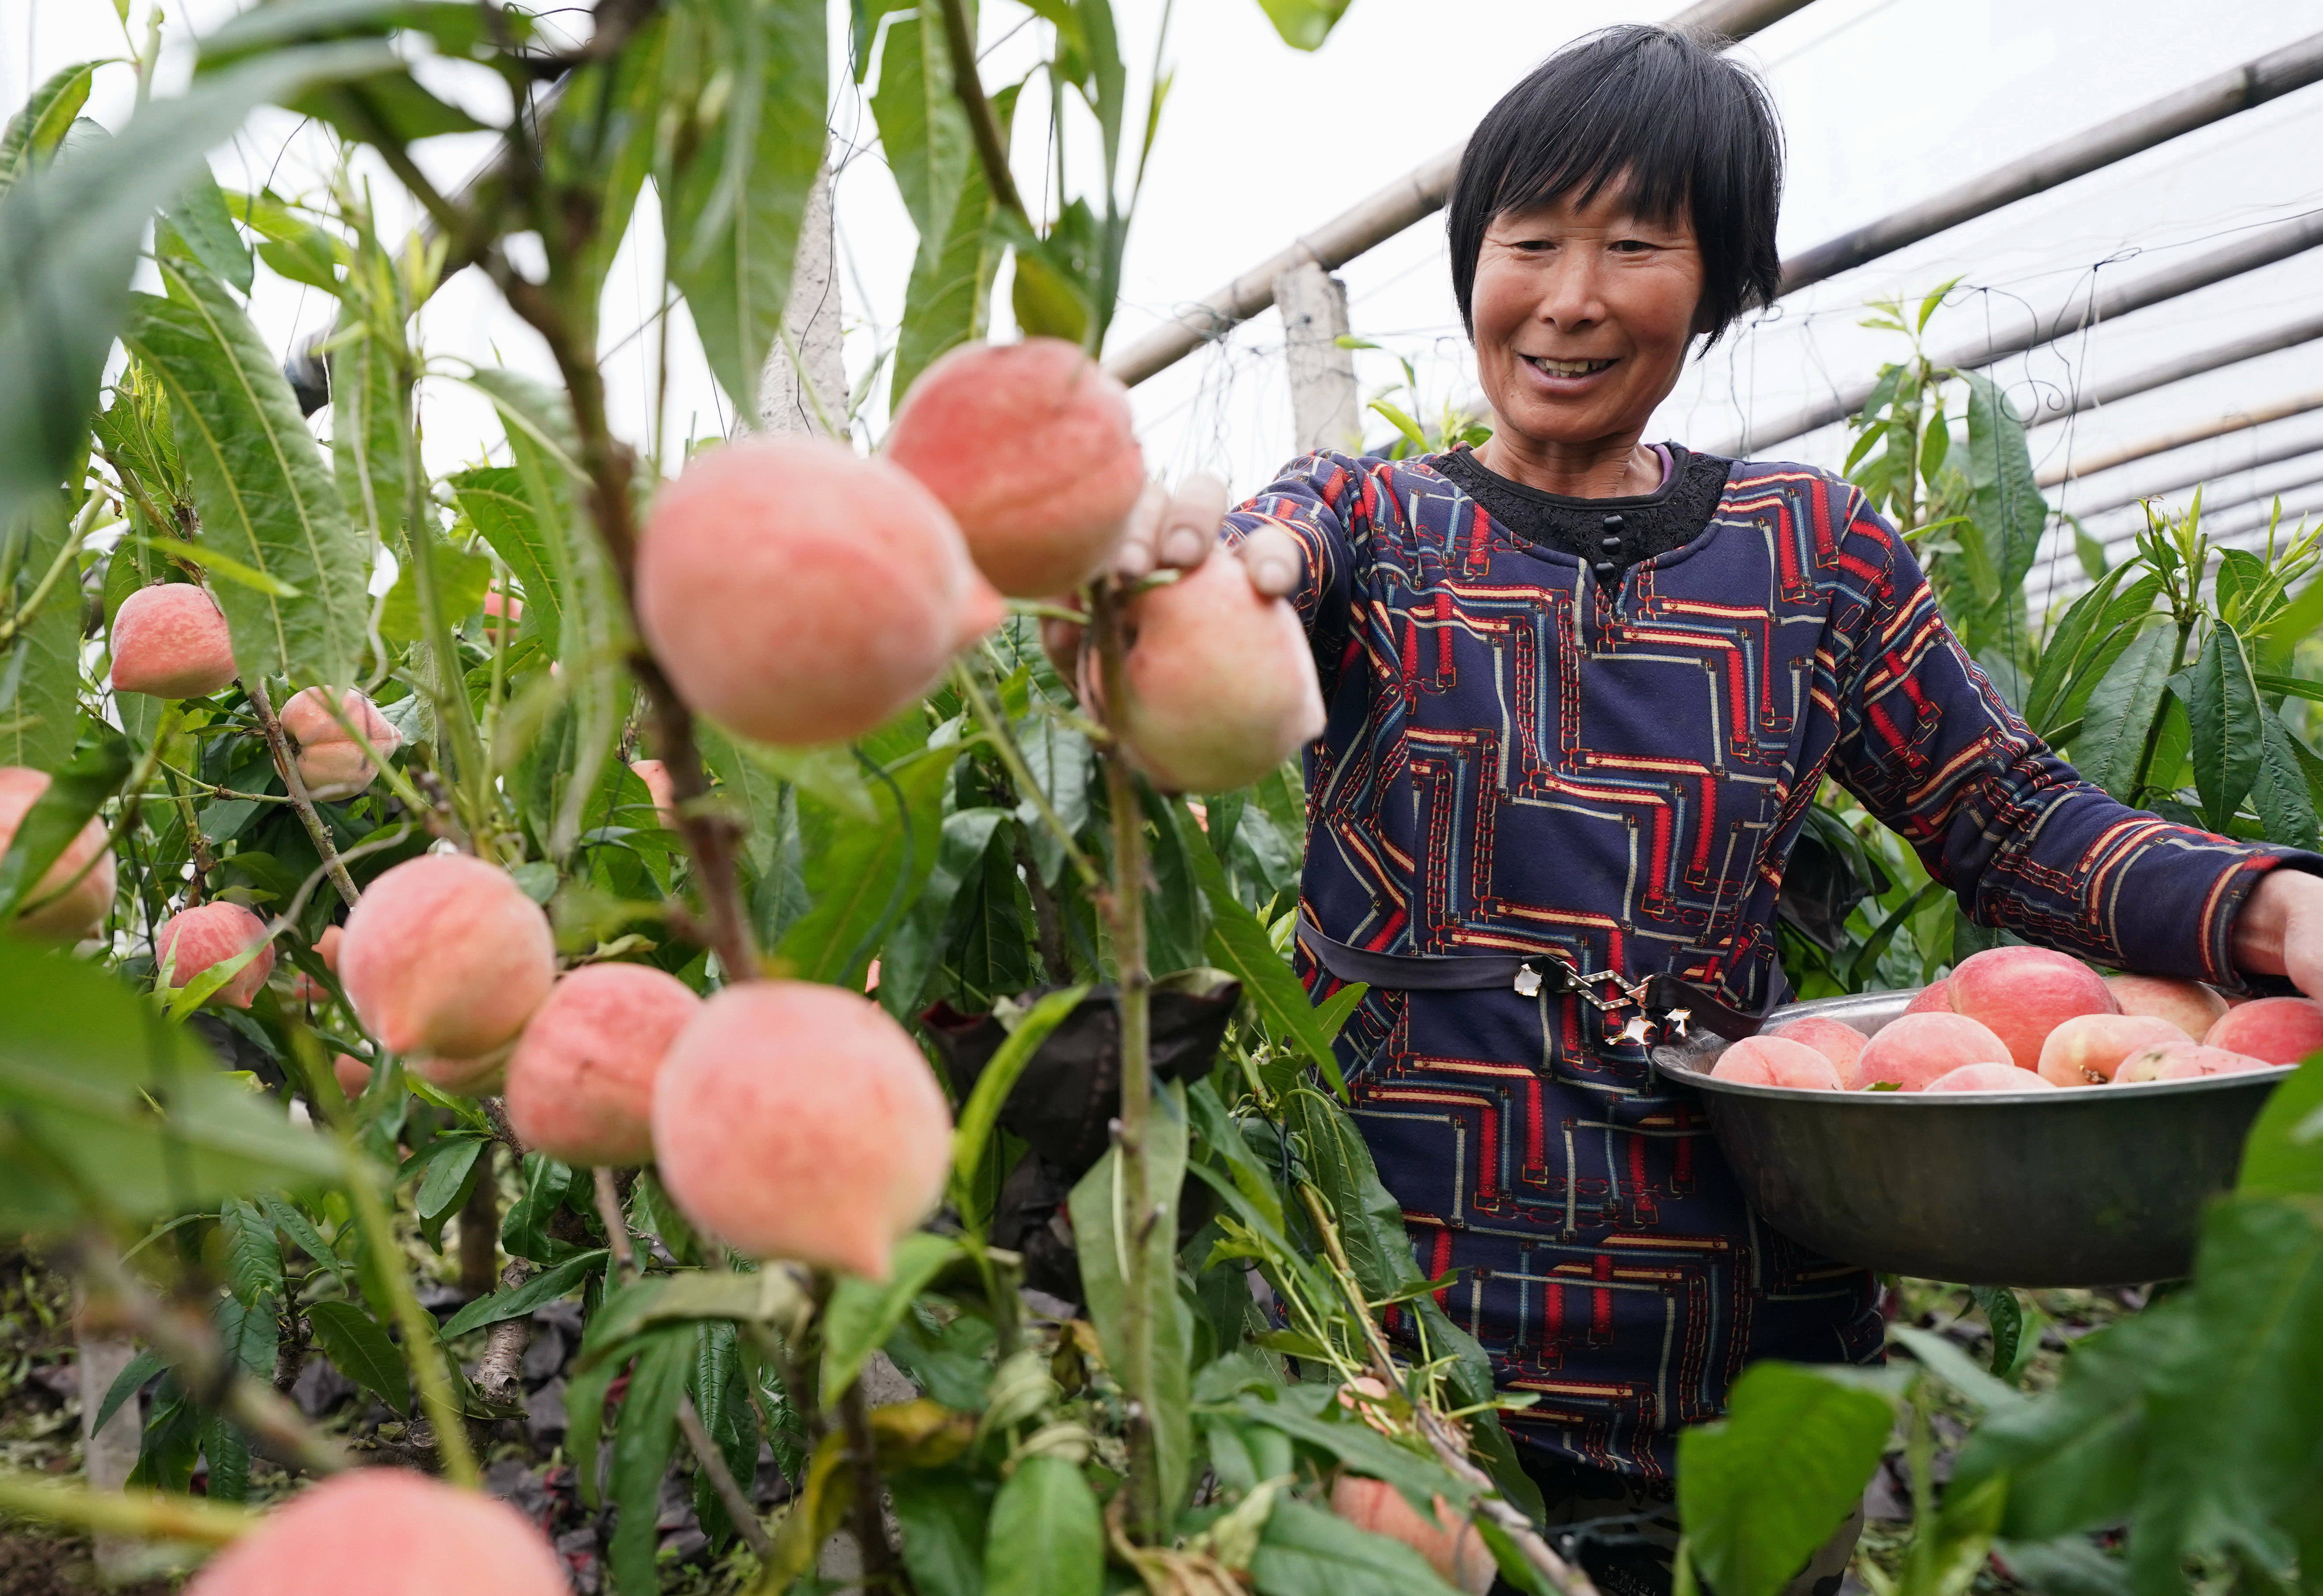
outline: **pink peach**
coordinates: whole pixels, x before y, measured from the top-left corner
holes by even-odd
[[[777,744],[813,744],[861,737],[907,707],[941,678],[956,653],[1002,619],[1003,604],[972,564],[952,518],[920,482],[886,459],[864,459],[829,438],[760,437],[709,449],[658,491],[647,521],[637,561],[637,602],[640,626],[665,671],[686,702],[742,735]]]
[[[294,695],[280,712],[280,725],[299,745],[295,765],[311,797],[320,802],[340,801],[365,791],[376,776],[378,765],[400,746],[401,737],[364,694],[351,689],[339,695],[340,712],[361,734],[361,740],[351,739],[330,711],[328,699],[320,687],[309,687]]]
[[[486,1495],[393,1467],[354,1468],[305,1490],[268,1513],[253,1530],[215,1556],[185,1587],[185,1596],[565,1596],[570,1588],[563,1564],[546,1539],[514,1508]]]
[[[1923,1090],[1929,1093],[1960,1093],[2052,1091],[2060,1089],[2055,1082],[2039,1074],[2006,1064],[1979,1063],[1958,1067],[1929,1082]]]
[[[2061,1023],[2045,1039],[2037,1063],[2038,1073],[2056,1087],[2073,1087],[2108,1082],[2124,1059],[2144,1047],[2184,1040],[2184,1033],[2170,1021],[2149,1015],[2089,1014],[2074,1016]]]
[[[506,1049],[547,995],[556,975],[554,940],[546,915],[503,870],[465,855],[427,854],[395,866],[372,883],[348,917],[340,950],[342,986],[360,1018],[387,1049],[399,1054],[423,1052],[480,1061]]]
[[[2164,1019],[2198,1041],[2227,1010],[2227,1001],[2214,989],[2198,981],[2135,974],[2116,974],[2105,978],[2124,1014]]]
[[[1948,981],[1941,980],[1920,990],[1912,999],[1904,1012],[1909,1014],[1952,1012]]]
[[[1851,1084],[1857,1089],[1890,1082],[1905,1091],[1918,1091],[1942,1075],[1967,1064],[2007,1062],[2009,1056],[2006,1045],[1989,1027],[1966,1016],[1949,1013],[1926,1012],[1899,1016],[1871,1036],[1859,1057]]]
[[[664,830],[675,830],[678,825],[677,811],[673,782],[663,761],[656,759],[641,759],[631,762],[630,767],[645,785],[653,803],[658,822]]]
[[[1130,607],[1130,625],[1135,636],[1125,662],[1127,712],[1123,738],[1132,762],[1158,783],[1177,792],[1228,792],[1259,780],[1322,732],[1326,714],[1311,652],[1297,614],[1286,601],[1260,598],[1233,553],[1215,546],[1199,567],[1140,594]]]
[[[410,1055],[405,1059],[406,1070],[449,1096],[479,1097],[498,1094],[505,1084],[510,1052],[504,1048],[482,1058],[473,1059],[427,1054]]]
[[[1986,949],[1962,961],[1949,977],[1950,1001],[1954,1013],[1982,1022],[2005,1041],[2008,1058],[2022,1069],[2037,1069],[2046,1035],[2064,1020],[2086,1014],[2118,1014],[2119,1006],[2102,977],[2075,959],[2052,949],[2013,946]]]
[[[353,1055],[342,1052],[334,1056],[332,1063],[334,1076],[343,1093],[351,1102],[360,1097],[367,1089],[372,1076],[372,1068],[370,1063]]]
[[[796,981],[748,981],[726,987],[705,1003],[671,1046],[654,1087],[650,1128],[660,1176],[683,1213],[702,1230],[751,1258],[789,1259],[884,1280],[895,1243],[925,1219],[941,1196],[949,1169],[952,1124],[948,1104],[917,1044],[874,1003],[836,987]]]
[[[1863,1032],[1839,1021],[1815,1014],[1787,1021],[1771,1027],[1763,1035],[1795,1041],[1815,1050],[1832,1061],[1842,1081],[1851,1078],[1861,1051],[1868,1040]]]
[[[155,967],[170,969],[170,986],[181,989],[209,968],[256,946],[258,953],[213,995],[216,1002],[247,1010],[255,993],[265,985],[276,959],[268,940],[265,922],[242,904],[220,900],[179,912],[163,922],[155,937]]]
[[[979,570],[1005,595],[1046,598],[1078,589],[1106,565],[1146,482],[1126,390],[1071,342],[1038,336],[1013,345],[969,344],[949,353],[919,375],[898,410],[885,445],[886,456],[915,476],[951,511]]]
[[[74,882],[69,891],[14,921],[14,929],[36,937],[77,941],[98,931],[115,897],[116,870],[106,825],[94,817],[76,835],[23,899],[34,903]],[[7,849],[34,803],[48,788],[52,778],[47,772],[23,766],[0,766],[0,853]]]
[[[1738,1083],[1805,1089],[1844,1090],[1841,1075],[1830,1057],[1805,1043],[1769,1033],[1739,1040],[1724,1050],[1710,1072],[1712,1078]]]
[[[2305,997],[2280,996],[2262,998],[2233,1007],[2218,1019],[2203,1039],[2207,1045],[2254,1057],[2273,1064],[2294,1063],[2323,1047],[2323,1006]]]
[[[563,977],[528,1023],[508,1067],[507,1105],[514,1130],[528,1147],[574,1165],[642,1165],[654,1157],[650,1119],[654,1081],[674,1040],[702,1005],[688,986],[657,968],[629,963],[585,965]]]
[[[206,590],[189,582],[168,582],[135,591],[122,601],[113,619],[111,683],[116,692],[131,692],[173,699],[206,697],[230,684],[237,675],[227,620]]]
[[[1343,1473],[1333,1485],[1330,1500],[1334,1513],[1358,1527],[1393,1539],[1419,1553],[1444,1582],[1471,1596],[1483,1596],[1492,1586],[1498,1568],[1492,1553],[1472,1520],[1455,1512],[1442,1496],[1433,1498],[1433,1518],[1418,1513],[1393,1485],[1368,1477]]]

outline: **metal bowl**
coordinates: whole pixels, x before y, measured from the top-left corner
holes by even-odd
[[[2249,1126],[2291,1067],[2196,1079],[2042,1092],[1972,1094],[1866,1093],[1777,1088],[1711,1078],[1708,1072],[1728,1043],[1707,1033],[1653,1050],[1655,1065],[1666,1078],[1700,1091],[1714,1136],[1763,1222],[1830,1257],[1880,1270],[1964,1284],[2044,1288],[2104,1285],[2182,1278],[2190,1271],[2199,1213],[2207,1198],[2233,1186]],[[1819,1014],[1873,1033],[1901,1014],[1913,994],[1884,993],[1797,1004],[1778,1011],[1772,1022]]]

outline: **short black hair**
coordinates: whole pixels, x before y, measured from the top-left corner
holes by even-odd
[[[1725,42],[1654,24],[1623,24],[1591,34],[1557,51],[1502,97],[1481,122],[1464,151],[1446,215],[1454,287],[1463,321],[1473,335],[1473,285],[1485,233],[1496,216],[1575,193],[1585,204],[1611,184],[1627,184],[1639,215],[1665,224],[1687,212],[1703,257],[1705,284],[1694,329],[1716,340],[1745,310],[1772,302],[1779,291],[1781,263],[1775,239],[1785,160],[1781,125],[1764,84],[1722,51]]]

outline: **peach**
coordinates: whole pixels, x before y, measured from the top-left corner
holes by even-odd
[[[334,1076],[343,1093],[350,1102],[361,1097],[368,1087],[372,1077],[372,1068],[368,1062],[350,1054],[342,1052],[334,1056],[332,1066]]]
[[[75,836],[23,900],[33,903],[78,879],[69,891],[14,921],[14,929],[33,936],[75,941],[96,933],[115,899],[117,873],[104,821],[93,817]],[[0,854],[11,845],[23,820],[53,779],[47,772],[22,766],[0,766]]]
[[[237,676],[227,621],[207,592],[193,583],[170,582],[137,590],[122,601],[113,620],[111,683],[115,692],[131,692],[173,699],[206,697],[230,684]]]
[[[923,482],[955,517],[977,566],[1001,593],[1040,599],[1076,590],[1105,567],[1145,485],[1126,390],[1071,342],[1038,336],[1014,345],[969,344],[948,353],[920,374],[896,414],[885,445],[886,456]]]
[[[344,934],[343,928],[335,923],[326,927],[315,941],[312,949],[328,970],[336,973],[338,945]],[[300,971],[291,980],[291,994],[296,1000],[318,1003],[328,1002],[330,995],[329,989]]]
[[[2035,1072],[2025,1070],[2009,1064],[1979,1063],[1958,1067],[1930,1081],[1923,1089],[1930,1093],[1958,1093],[2052,1091],[2060,1089],[2057,1083]]]
[[[2162,1078],[2163,1071],[2178,1061],[2200,1050],[2200,1044],[2181,1035],[2173,1041],[2153,1043],[2140,1049],[2122,1059],[2110,1078],[2113,1085],[2137,1084]]]
[[[2037,1073],[2057,1087],[2071,1087],[2107,1082],[2126,1058],[2144,1047],[2186,1040],[2183,1032],[2171,1021],[2150,1015],[2091,1014],[2074,1016],[2061,1023],[2044,1040],[2037,1062]]]
[[[606,963],[580,968],[563,977],[528,1023],[508,1067],[507,1106],[513,1126],[526,1146],[573,1165],[640,1165],[652,1160],[653,1146],[649,1120],[654,1082],[673,1041],[702,1005],[700,998],[683,983],[659,969],[637,964]]]
[[[664,830],[675,830],[678,825],[677,812],[673,782],[663,761],[656,759],[641,759],[631,762],[630,767],[646,786],[653,803],[658,822]]]
[[[1360,1528],[1394,1539],[1419,1553],[1445,1582],[1470,1596],[1483,1596],[1492,1588],[1498,1569],[1493,1555],[1471,1519],[1456,1513],[1442,1496],[1433,1498],[1433,1520],[1416,1511],[1395,1487],[1377,1479],[1342,1473],[1332,1488],[1331,1507],[1339,1517]]]
[[[1310,650],[1299,618],[1287,601],[1258,596],[1232,551],[1214,546],[1202,564],[1171,582],[1143,591],[1133,602],[1128,619],[1135,637],[1125,660],[1127,713],[1123,737],[1132,763],[1172,790],[1200,793],[1230,791],[1262,778],[1323,730],[1325,709]]]
[[[406,1069],[439,1091],[453,1096],[479,1097],[498,1093],[504,1086],[510,1054],[505,1047],[480,1059],[437,1055],[414,1055],[405,1059]]]
[[[1908,1014],[1932,1012],[1945,1013],[1952,1012],[1948,981],[1941,980],[1920,990],[1912,999],[1904,1012]]]
[[[2198,981],[2135,974],[2117,974],[2105,978],[2124,1014],[2150,1016],[2168,1021],[2194,1040],[2199,1041],[2227,1008],[2227,1000],[2214,989]]]
[[[337,1474],[296,1495],[267,1514],[252,1531],[216,1555],[185,1587],[185,1596],[309,1596],[320,1590],[336,1596],[567,1596],[570,1587],[562,1563],[546,1540],[518,1510],[504,1502],[402,1469],[373,1466]]]
[[[497,622],[504,617],[513,626],[520,626],[524,611],[524,604],[520,598],[502,592],[498,587],[488,589],[482,602],[487,634],[498,631]]]
[[[2135,1084],[2147,1081],[2185,1079],[2274,1068],[2267,1060],[2181,1039],[2174,1042],[2150,1046],[2126,1059],[2113,1078],[2116,1084]]]
[[[1851,1084],[1856,1089],[1889,1082],[1906,1091],[1919,1091],[1938,1078],[1967,1064],[2008,1062],[2008,1046],[1990,1028],[1964,1015],[1934,1012],[1901,1015],[1871,1036],[1859,1057]]]
[[[2046,1035],[2064,1020],[2085,1014],[2118,1014],[2119,1006],[2102,977],[2073,958],[2049,949],[2010,946],[1986,949],[1965,959],[1952,971],[1948,983],[1951,1005],[1954,1013],[1982,1022],[2005,1041],[2008,1058],[2022,1069],[2037,1069]]]
[[[2294,1063],[2323,1047],[2323,1006],[2305,997],[2280,996],[2261,998],[2233,1007],[2215,1023],[2203,1038],[2206,1045],[2254,1057],[2272,1064]]]
[[[507,1048],[548,994],[556,975],[555,944],[546,917],[506,872],[467,855],[427,854],[395,866],[372,883],[348,917],[340,948],[341,983],[356,1013],[381,1044],[395,1053],[427,1052],[462,1060],[481,1060]]]
[[[346,799],[365,791],[376,776],[378,765],[400,746],[401,737],[364,694],[351,689],[339,695],[340,713],[362,733],[360,740],[351,739],[332,712],[324,689],[311,686],[294,695],[280,711],[280,725],[299,745],[295,764],[312,799],[327,802]]]
[[[1844,1090],[1842,1078],[1832,1058],[1802,1041],[1771,1034],[1763,1034],[1737,1041],[1724,1050],[1710,1072],[1712,1078],[1738,1083],[1805,1089]]]
[[[259,952],[212,995],[216,1002],[247,1010],[253,995],[265,984],[276,960],[263,921],[243,905],[221,900],[181,911],[163,922],[154,938],[156,968],[170,968],[170,986],[181,989],[205,971],[255,946]]]
[[[1810,1015],[1781,1023],[1763,1032],[1764,1036],[1794,1041],[1815,1050],[1832,1061],[1842,1081],[1851,1078],[1857,1062],[1868,1039],[1864,1033],[1841,1022],[1823,1016]]]
[[[650,1129],[661,1179],[682,1211],[698,1226],[739,1252],[760,1259],[789,1259],[884,1280],[895,1243],[925,1219],[942,1194],[949,1169],[952,1123],[945,1096],[911,1036],[874,1003],[837,987],[796,981],[749,981],[728,986],[705,1002],[671,1046],[654,1086]]]
[[[682,697],[736,732],[775,744],[813,744],[861,737],[907,707],[942,677],[955,654],[1003,619],[1001,601],[971,564],[957,527],[937,499],[902,468],[886,460],[859,458],[840,442],[811,436],[758,437],[706,450],[656,494],[641,538],[637,564],[637,607],[643,633]]]

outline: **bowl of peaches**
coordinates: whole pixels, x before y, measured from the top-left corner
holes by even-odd
[[[2299,1059],[2323,1047],[2323,1006],[2300,996],[2231,999],[2198,982],[2136,975],[2102,976],[2063,953],[2014,946],[1974,954],[1932,987],[1800,1003],[1777,1011],[1758,1035],[1735,1042],[1704,1033],[1654,1050],[1664,1076],[1698,1089],[1712,1132],[1762,1221],[1830,1257],[1886,1271],[1969,1284],[2049,1289],[2179,1279],[2190,1270],[2202,1204],[2234,1184],[2249,1125]]]

